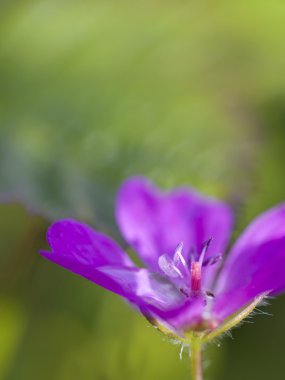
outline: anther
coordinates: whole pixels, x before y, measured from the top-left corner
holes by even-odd
[[[203,264],[204,268],[206,266],[210,266],[215,264],[222,260],[222,255],[216,255],[218,256],[214,256],[209,258],[204,261],[203,260]]]
[[[158,265],[163,272],[168,276],[172,278],[176,278],[178,277],[183,278],[183,276],[181,272],[174,263],[173,261],[168,255],[164,254],[165,255],[161,255],[158,260]]]
[[[212,241],[212,238],[209,239],[202,244],[202,251],[200,255],[199,260],[200,264],[202,265],[205,255]]]
[[[216,297],[215,296],[213,292],[208,290],[208,291],[205,292],[207,297],[212,298]]]
[[[183,242],[180,242],[176,248],[175,251],[173,261],[174,259],[174,264],[177,265],[180,261],[185,269],[187,266],[187,264],[182,254],[183,248],[184,247]]]

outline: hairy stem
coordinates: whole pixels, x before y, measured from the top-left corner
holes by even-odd
[[[191,380],[203,380],[202,369],[202,348],[201,344],[197,342],[193,342],[191,346],[191,357],[190,355],[191,361],[191,366],[192,376]]]

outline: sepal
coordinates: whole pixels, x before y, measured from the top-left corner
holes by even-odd
[[[201,334],[200,338],[202,343],[207,343],[215,339],[220,337],[231,330],[232,328],[236,327],[243,321],[253,312],[255,308],[265,300],[268,295],[268,291],[267,293],[263,293],[258,296],[244,308],[241,309],[237,312],[228,317],[224,322],[214,329]]]

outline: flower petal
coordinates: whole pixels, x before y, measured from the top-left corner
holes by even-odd
[[[152,310],[165,311],[174,308],[183,303],[184,297],[174,285],[164,277],[156,273],[152,273],[145,269],[112,265],[108,265],[96,267],[88,264],[79,260],[74,256],[70,256],[62,255],[58,253],[41,251],[41,255],[64,268],[89,280],[98,285],[123,297],[137,306],[141,309],[148,310],[149,306]]]
[[[40,251],[41,255],[47,259],[70,271],[83,277],[104,288],[121,296],[133,304],[150,320],[154,318],[176,332],[182,334],[184,328],[187,328],[199,322],[203,311],[204,305],[200,299],[186,299],[184,295],[178,290],[176,286],[165,277],[157,273],[150,272],[146,269],[118,266],[112,265],[97,267],[90,265],[86,262],[78,260],[75,256],[69,255],[62,255],[58,252],[50,252]]]
[[[222,202],[209,198],[203,197],[190,188],[179,188],[171,192],[162,192],[146,179],[139,177],[135,177],[126,181],[119,190],[116,208],[116,218],[121,231],[125,239],[138,253],[144,262],[152,268],[159,271],[158,260],[160,255],[166,253],[172,256],[178,243],[183,241],[184,245],[183,253],[186,259],[190,249],[200,250],[204,241],[213,236],[213,242],[206,253],[206,259],[223,252],[228,241],[232,223],[232,217],[230,209]],[[213,272],[213,268],[205,268],[205,272]]]
[[[70,220],[63,220],[52,225],[49,229],[47,234],[47,238],[53,252],[40,251],[42,256],[72,272],[86,278],[100,286],[120,295],[136,305],[141,309],[148,309],[157,310],[161,312],[175,308],[184,302],[185,298],[176,286],[164,276],[157,273],[153,273],[145,269],[136,268],[128,257],[115,242],[108,237],[95,231],[85,224]]]
[[[157,273],[153,273],[146,269],[138,268],[127,269],[122,267],[107,266],[97,269],[102,273],[106,275],[121,284],[125,291],[123,296],[140,307],[151,306],[158,310],[163,311],[171,310],[172,309],[183,303],[185,298],[172,282],[165,277]]]
[[[67,219],[56,222],[48,229],[47,238],[49,244],[53,252],[64,257],[73,257],[75,261],[95,267],[110,264],[128,266],[133,266],[133,263],[126,253],[121,249],[119,245],[110,238],[105,235],[94,230],[86,224]]]
[[[158,310],[154,311],[154,315],[161,319],[162,321],[166,323],[166,326],[169,326],[176,331],[181,335],[184,335],[184,332],[190,329],[199,325],[203,320],[203,314],[205,310],[205,302],[204,297],[194,297],[192,298],[188,298],[188,300],[179,306],[170,310],[162,311]]]
[[[216,297],[214,305],[214,312],[224,318],[241,308],[260,294],[269,292],[273,295],[285,291],[285,204],[282,204],[264,213],[252,222],[235,244],[229,255],[224,267],[221,272],[218,281],[215,293]]]
[[[154,318],[178,333],[183,335],[183,331],[200,322],[202,318],[202,314],[205,307],[204,297],[186,298],[178,289],[174,284],[165,277],[157,273],[153,273],[146,269],[128,269],[116,267],[103,267],[98,269],[112,278],[112,280],[118,281],[124,289],[124,294],[121,295],[137,306],[142,313],[150,320]]]

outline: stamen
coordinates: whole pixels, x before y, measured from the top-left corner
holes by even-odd
[[[202,251],[199,258],[199,263],[202,265],[204,258],[205,254],[207,251],[212,241],[212,238],[209,239],[203,243],[202,247]]]
[[[182,288],[180,288],[180,292],[187,297],[191,296],[190,295],[188,289]]]
[[[184,271],[189,282],[191,276],[190,275],[189,266],[186,261],[183,255],[182,256],[182,251],[184,246],[183,242],[180,242],[177,247],[174,254],[173,261],[175,266],[177,267],[178,264],[181,263],[184,269]]]
[[[206,304],[208,304],[208,300],[212,299],[214,296],[210,291],[202,292],[202,267],[215,264],[221,259],[221,255],[211,257],[204,261],[205,255],[212,241],[212,237],[203,243],[200,256],[194,255],[194,251],[190,251],[186,258],[186,260],[182,253],[184,247],[183,242],[180,242],[176,248],[174,253],[173,258],[166,254],[160,256],[158,260],[158,266],[164,274],[171,278],[178,278],[182,279],[185,285],[180,289],[181,293],[188,297],[200,295],[204,297]]]
[[[158,264],[161,270],[168,276],[173,278],[177,278],[178,277],[183,278],[183,276],[181,272],[175,265],[172,259],[166,254],[163,255],[158,258]]]
[[[213,292],[208,290],[208,291],[205,292],[207,297],[212,298],[216,297],[215,296]]]
[[[179,262],[180,261],[184,268],[187,268],[187,264],[182,254],[182,251],[184,246],[183,242],[180,242],[176,248],[175,250],[174,257],[174,263],[176,266]]]
[[[203,313],[203,319],[207,325],[207,327],[211,330],[217,327],[216,324],[218,323],[214,320],[213,319],[211,311],[215,295],[210,291],[206,291],[205,294],[206,295],[205,302],[206,307]]]
[[[214,256],[209,258],[203,262],[203,266],[209,266],[213,265],[222,260],[222,255],[216,255],[218,256]]]

